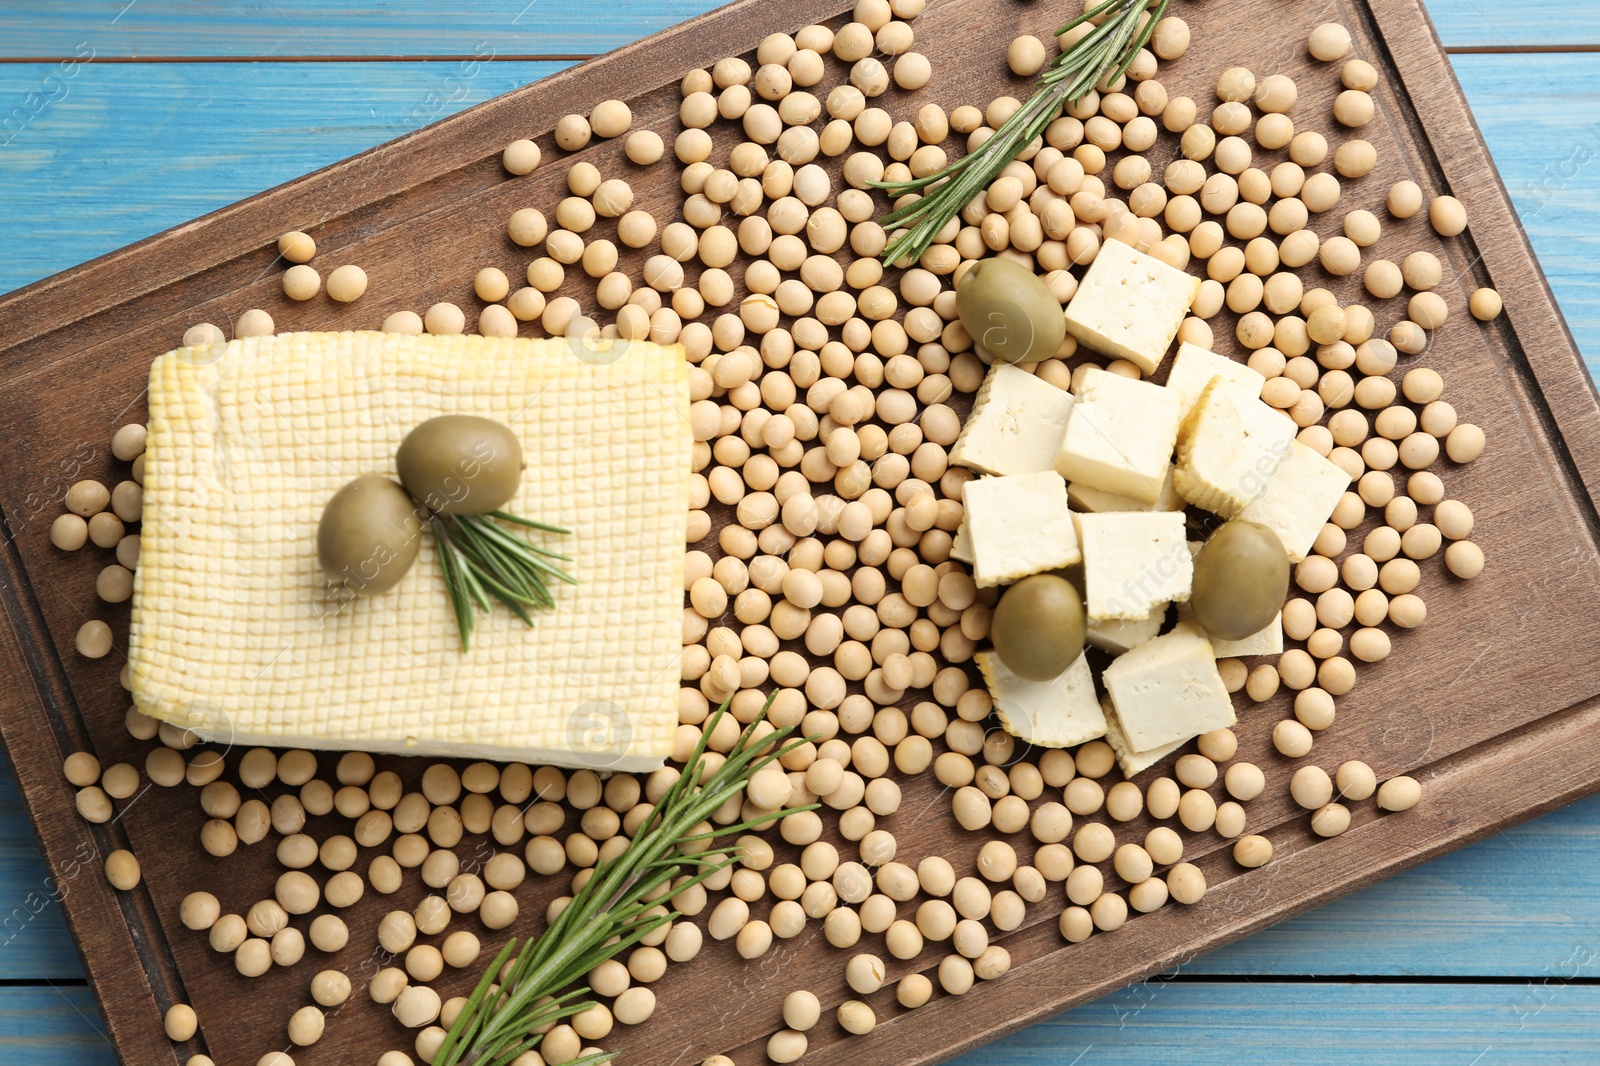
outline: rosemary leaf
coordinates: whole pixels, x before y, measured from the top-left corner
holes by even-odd
[[[1012,161],[1060,115],[1064,106],[1074,104],[1102,82],[1113,81],[1124,75],[1167,8],[1169,0],[1104,0],[1059,28],[1057,37],[1104,15],[1104,20],[1061,52],[1040,77],[1036,93],[998,127],[981,146],[933,174],[903,182],[870,182],[896,199],[915,193],[925,194],[892,210],[879,221],[891,237],[880,256],[886,266],[917,262],[942,229]]]

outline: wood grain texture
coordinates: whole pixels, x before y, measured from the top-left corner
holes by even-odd
[[[717,7],[715,0],[629,0],[599,7],[569,0],[478,0],[467,19],[439,19],[436,6],[425,0],[369,0],[358,5],[331,0],[231,1],[207,4],[202,18],[185,0],[82,0],[69,6],[39,0],[21,0],[0,9],[0,40],[4,54],[25,57],[59,57],[77,55],[87,44],[99,57],[278,57],[467,55],[486,42],[503,55],[594,55]],[[1426,6],[1447,48],[1600,45],[1600,15],[1589,5],[1540,0],[1509,6],[1485,0],[1429,0]]]
[[[1496,650],[1519,664],[1507,677],[1440,668],[1467,663],[1480,649],[1470,648],[1438,656],[1416,656],[1408,670],[1428,662],[1416,678],[1398,678],[1394,662],[1376,672],[1377,679],[1389,689],[1362,689],[1342,711],[1339,738],[1329,737],[1326,753],[1333,761],[1346,749],[1378,762],[1381,773],[1431,762],[1430,804],[1402,819],[1367,820],[1344,839],[1313,845],[1283,805],[1261,804],[1262,825],[1279,834],[1287,857],[1267,878],[1234,877],[1218,853],[1203,860],[1219,887],[1204,906],[1208,942],[1240,934],[1261,921],[1309,905],[1333,888],[1353,888],[1357,881],[1343,881],[1347,871],[1371,877],[1453,845],[1488,826],[1590,788],[1600,771],[1600,755],[1593,750],[1593,708],[1570,713],[1560,722],[1518,731],[1515,727],[1538,720],[1543,712],[1593,692],[1579,668],[1557,678],[1562,683],[1539,694],[1544,702],[1513,705],[1526,679],[1557,674],[1550,649],[1529,648],[1550,627],[1569,624],[1575,639],[1588,639],[1582,617],[1564,618],[1565,603],[1547,604],[1549,588],[1520,589],[1501,572],[1497,578],[1487,574],[1470,601],[1458,586],[1444,586],[1432,600],[1439,628],[1448,633],[1470,620],[1487,629],[1496,627],[1509,636]],[[71,326],[71,332],[54,336],[49,351],[40,343],[58,320],[65,322],[83,308],[67,306],[63,288],[49,283],[22,297],[31,314],[4,317],[21,305],[14,301],[0,309],[9,336],[35,336],[40,338],[0,357],[20,373],[20,385],[35,394],[65,385],[82,366],[96,365],[99,384],[116,391],[138,383],[139,358],[119,355],[123,351],[142,352],[162,336],[169,336],[202,294],[242,291],[198,312],[227,308],[234,299],[257,299],[271,292],[273,279],[255,280],[262,265],[257,252],[238,253],[239,247],[260,247],[279,227],[270,214],[300,196],[320,191],[337,217],[339,206],[387,193],[441,203],[468,194],[483,202],[491,201],[492,152],[504,138],[504,130],[493,130],[493,109],[489,108],[433,132],[429,144],[445,151],[430,156],[429,165],[458,167],[433,180],[451,189],[395,185],[397,165],[373,176],[373,161],[395,164],[399,153],[378,153],[339,171],[344,187],[333,195],[329,176],[279,193],[256,205],[247,205],[218,222],[200,224],[148,246],[144,253],[149,269],[175,259],[178,246],[188,253],[181,266],[188,279],[164,285],[162,277],[141,277],[137,285],[150,295],[137,311],[106,297],[105,284],[119,277],[125,281],[144,268],[137,251],[119,263],[93,265],[73,279],[82,298],[100,306],[104,321]],[[1012,989],[1027,988],[1040,999],[1027,1005],[1036,1017],[1058,1004],[1115,984],[1138,972],[1172,962],[1174,944],[1185,944],[1194,934],[1193,917],[1174,910],[1135,922],[1116,936],[1098,938],[1077,949],[1063,951],[1048,922],[1027,929],[1008,941],[1023,967],[1011,982]],[[1554,542],[1564,524],[1572,543],[1592,546],[1583,518],[1561,501],[1560,462],[1547,447],[1539,421],[1521,422],[1500,410],[1498,423],[1482,418],[1496,430],[1496,454],[1503,469],[1544,472],[1523,484],[1508,474],[1476,469],[1451,475],[1465,499],[1503,499],[1505,509],[1494,513],[1504,533],[1537,544]],[[989,1030],[998,1009],[1010,1014],[1017,998],[998,987],[883,1027],[882,1035],[852,1049],[831,1043],[810,1061],[840,1061],[851,1053],[921,1060],[947,1052]],[[1494,387],[1508,367],[1517,368],[1521,359],[1506,335],[1490,333],[1485,341],[1460,330],[1448,331],[1457,367],[1451,377],[1490,407],[1507,393]],[[71,592],[70,579],[84,576],[40,550],[37,527],[21,537],[21,554],[44,602],[45,621],[59,640],[76,628],[72,605],[82,595]],[[415,215],[389,202],[359,216],[359,225],[334,218],[327,225],[334,235],[333,250],[348,248],[367,265],[386,261],[384,226],[407,222]],[[93,738],[109,754],[126,742],[104,729],[108,715],[119,712],[113,682],[105,674],[68,663],[74,695],[91,722],[101,722]],[[147,859],[153,896],[165,898],[160,917],[171,925],[171,905],[183,889],[182,877],[215,879],[183,857],[140,846]],[[172,816],[183,809],[178,800],[154,793],[151,801],[138,803],[123,822],[130,836],[148,841],[170,832]],[[103,440],[108,428],[102,418],[83,412],[46,411],[42,417],[41,438],[59,441]],[[706,1003],[688,1001],[690,989],[667,990],[674,1000],[671,1026],[652,1025],[650,1039],[703,1038]],[[34,457],[29,465],[7,467],[12,472],[4,502],[12,514],[31,492],[40,492],[62,454]],[[1406,730],[1374,729],[1387,723],[1376,706],[1361,703],[1365,691],[1399,700],[1415,699],[1428,724],[1408,717]],[[64,789],[50,776],[51,761],[18,764],[31,795],[60,806]],[[66,710],[72,702],[53,663],[36,663],[31,676],[57,708]],[[114,1027],[122,1014],[126,1040],[144,1038],[138,1027],[150,1025],[151,1013],[136,1014],[132,995],[108,1001]],[[206,993],[222,1016],[237,999],[239,981],[226,974],[219,987],[208,993],[194,987],[184,988],[198,1004]],[[1558,558],[1554,576],[1592,585],[1592,564],[1574,548],[1572,555]],[[203,949],[173,937],[181,966],[197,976],[216,964]],[[114,930],[116,919],[94,909],[98,900],[72,905],[77,922]],[[434,238],[441,243],[429,247],[413,233],[407,252],[450,251],[452,240],[481,242],[485,232]],[[743,1032],[758,1040],[769,1020],[734,1018],[724,1035],[734,1040]],[[959,56],[992,58],[993,44],[949,41],[950,54]],[[1246,744],[1260,747],[1271,717],[1259,711],[1243,731]],[[1551,512],[1544,525],[1509,530],[1504,515]],[[1485,223],[1508,223],[1509,217],[1461,186],[1474,208],[1486,205]],[[920,828],[906,832],[902,840],[919,848],[936,847],[940,841]],[[281,1013],[266,1011],[250,1020],[252,1033],[281,1025]],[[705,959],[706,980],[715,982],[742,972]],[[1545,364],[1538,370],[1572,386],[1572,365]],[[1535,409],[1533,393],[1524,381],[1511,398],[1522,401],[1515,410]],[[437,276],[411,279],[417,293],[439,292]],[[328,1055],[359,1035],[353,1028],[330,1037]],[[253,985],[249,991],[266,1000],[283,981]],[[1454,168],[1474,161],[1468,156],[1446,160],[1444,178],[1454,178]],[[1479,751],[1452,757],[1455,747],[1476,740],[1484,741]],[[1525,766],[1550,764],[1552,771],[1530,782]],[[1477,609],[1480,599],[1499,602],[1499,613],[1486,617]],[[12,604],[28,629],[37,631],[26,604]],[[951,5],[947,34],[963,27],[956,19],[964,5]],[[554,79],[555,94],[579,91],[570,79]],[[60,849],[63,834],[46,828],[46,844]],[[1425,232],[1403,234],[1412,244],[1431,240]],[[606,94],[604,83],[581,90],[592,97]],[[912,794],[910,810],[936,797]],[[1495,715],[1466,713],[1473,707],[1495,706]],[[1584,443],[1581,411],[1576,419],[1578,443]],[[142,901],[136,901],[138,920],[149,921]],[[489,218],[504,216],[496,202],[486,212]],[[1196,56],[1201,72],[1216,57]],[[1513,777],[1509,760],[1527,760]],[[77,739],[70,736],[45,738],[57,745]],[[228,242],[212,230],[226,222]],[[604,77],[603,63],[584,73]],[[1588,606],[1577,601],[1570,605],[1575,615]],[[1529,327],[1537,333],[1542,321],[1534,315]],[[969,74],[969,84],[993,75]],[[227,868],[233,872],[251,860],[241,860]],[[929,30],[941,25],[930,11]],[[381,313],[381,308],[360,308],[363,314]],[[15,667],[24,649],[12,649]],[[15,386],[4,402],[16,402]],[[1412,41],[1409,46],[1422,49],[1428,43]],[[1480,509],[1480,520],[1488,524],[1489,515]],[[540,99],[537,89],[523,99]],[[1390,134],[1406,142],[1405,131]],[[231,1035],[224,1022],[220,1037]],[[985,72],[993,66],[976,66],[972,69]],[[1501,283],[1509,296],[1514,286]],[[788,964],[775,959],[775,969]],[[780,975],[766,974],[776,984]]]

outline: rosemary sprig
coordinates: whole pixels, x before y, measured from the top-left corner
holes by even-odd
[[[794,726],[777,729],[758,740],[755,735],[767,709],[745,728],[722,765],[704,779],[707,740],[728,706],[725,702],[705,724],[702,738],[680,776],[621,855],[601,864],[543,935],[519,943],[512,937],[483,975],[432,1061],[435,1066],[503,1066],[542,1041],[541,1028],[593,1006],[580,982],[596,965],[626,950],[663,925],[682,917],[679,912],[648,914],[662,900],[708,878],[737,860],[737,845],[715,846],[718,839],[747,831],[816,805],[774,811],[738,824],[697,831],[726,800],[741,793],[752,775],[807,740],[791,737]],[[611,1060],[613,1052],[581,1058],[572,1066],[587,1066]],[[675,878],[691,870],[689,881],[672,886]]]
[[[870,182],[895,198],[930,191],[890,212],[879,221],[886,232],[895,234],[881,254],[885,265],[917,261],[949,221],[987,188],[1001,170],[1060,116],[1064,105],[1075,103],[1102,82],[1112,81],[1124,74],[1150,36],[1170,0],[1105,0],[1056,30],[1057,37],[1105,14],[1105,20],[1061,53],[1041,75],[1037,91],[978,148],[933,174],[903,182]]]
[[[550,609],[556,605],[548,583],[554,580],[576,585],[578,581],[556,563],[572,561],[570,556],[554,552],[511,534],[497,523],[502,522],[551,533],[568,534],[572,531],[497,510],[480,515],[431,514],[429,521],[433,531],[446,586],[457,621],[463,651],[468,650],[478,610],[490,611],[496,601],[505,605],[527,625],[534,625],[529,609]]]

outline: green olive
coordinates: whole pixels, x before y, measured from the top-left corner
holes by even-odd
[[[1066,336],[1063,308],[1039,277],[1026,267],[1007,259],[992,258],[978,261],[964,274],[956,289],[956,308],[961,322],[973,340],[997,361],[1028,365],[1053,356]]]
[[[500,509],[514,496],[520,481],[523,462],[520,441],[508,426],[489,419],[463,415],[448,415],[429,419],[411,430],[402,442],[396,455],[399,478],[405,488],[431,511],[444,514],[481,514]]]
[[[1190,604],[1196,621],[1214,638],[1239,641],[1267,627],[1282,608],[1288,592],[1290,569],[1286,552],[1276,533],[1260,524],[1232,519],[1214,532],[1195,558]]]
[[[1047,681],[1060,675],[1081,655],[1085,643],[1086,623],[1082,597],[1071,582],[1055,574],[1037,574],[1022,579],[1009,587],[1002,596],[994,612],[990,630],[996,653],[1008,669],[1020,676],[1035,681]]]
[[[392,479],[370,475],[356,478],[335,493],[325,508],[317,530],[318,561],[329,578],[358,595],[377,595],[395,586],[410,568],[417,557],[421,536],[421,517],[408,492]]]

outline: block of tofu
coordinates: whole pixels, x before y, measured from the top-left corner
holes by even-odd
[[[1215,656],[1220,659],[1227,658],[1282,654],[1284,647],[1281,611],[1269,624],[1256,633],[1237,640],[1211,639]]]
[[[611,363],[584,362],[565,342],[348,332],[289,334],[167,353],[151,366],[140,567],[136,571],[129,644],[132,696],[138,710],[223,743],[544,762],[619,770],[658,768],[673,748],[681,641],[683,552],[692,450],[686,365],[681,348],[633,342]],[[480,615],[470,649],[464,653],[431,535],[400,584],[380,595],[354,599],[330,586],[317,561],[317,527],[325,504],[356,474],[395,475],[396,446],[417,423],[445,413],[466,413],[502,421],[519,436],[527,465],[508,510],[573,530],[549,546],[571,555],[577,586],[553,585],[556,605],[528,627],[504,609]]]
[[[1309,552],[1316,538],[1352,480],[1343,469],[1308,446],[1296,440],[1291,442],[1289,453],[1263,489],[1236,517],[1266,526],[1277,534],[1292,562],[1300,562]]]
[[[1178,351],[1169,370],[1165,386],[1178,395],[1182,412],[1186,415],[1199,399],[1201,394],[1213,378],[1220,377],[1252,398],[1258,398],[1265,379],[1249,366],[1209,350],[1187,342],[1180,342]]]
[[[1120,654],[1158,635],[1166,615],[1165,605],[1159,605],[1143,618],[1130,620],[1112,619],[1086,622],[1086,640],[1091,645],[1114,654]]]
[[[1055,678],[1045,682],[1036,682],[1017,676],[1009,670],[993,651],[982,651],[974,657],[991,695],[998,718],[1007,732],[1036,746],[1049,747],[1071,747],[1102,737],[1106,732],[1107,723],[1096,695],[1093,678],[1086,656],[1080,655],[1069,668]]]
[[[1069,504],[1078,512],[1145,511],[1181,511],[1186,505],[1173,483],[1172,468],[1170,464],[1155,501],[1147,502],[1109,492],[1080,483],[1069,483],[1068,488]]]
[[[980,587],[990,587],[1015,581],[1031,574],[1073,565],[1083,559],[1068,502],[1063,478],[1052,470],[1035,473],[983,478],[967,482],[963,490],[968,534],[975,582]]]
[[[1154,765],[1183,746],[1187,741],[1174,741],[1142,752],[1133,750],[1117,719],[1115,709],[1108,697],[1101,697],[1102,713],[1106,721],[1105,740],[1113,750],[1119,766],[1125,777],[1130,778]]]
[[[1105,240],[1065,310],[1066,330],[1092,350],[1133,362],[1145,374],[1153,373],[1164,357],[1201,284],[1200,278],[1170,266],[1118,240]]]
[[[1186,622],[1114,659],[1102,674],[1102,681],[1114,707],[1118,723],[1132,751],[1147,752],[1167,744],[1180,743],[1204,732],[1236,724],[1233,704],[1218,671],[1213,647],[1198,626]]]
[[[1189,503],[1230,519],[1263,492],[1275,472],[1287,457],[1298,428],[1291,419],[1217,375],[1208,384],[1180,425],[1173,481],[1178,493]]]
[[[1192,558],[1186,544],[1184,515],[1179,512],[1111,512],[1078,515],[1084,563],[1086,613],[1091,622],[1144,619],[1167,603],[1189,599],[1193,573]]]
[[[1075,400],[1071,394],[1014,365],[998,362],[992,366],[974,399],[973,407],[950,454],[950,462],[992,475],[1009,475],[1051,470]]]
[[[1055,462],[1055,470],[1072,483],[1153,504],[1161,497],[1181,419],[1176,395],[1151,382],[1127,378],[1094,368],[1085,374]]]
[[[971,566],[974,561],[970,536],[968,517],[964,513],[962,519],[952,538],[952,543],[950,553],[951,557]]]

